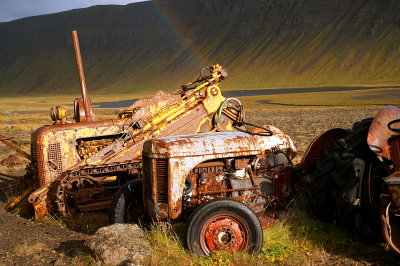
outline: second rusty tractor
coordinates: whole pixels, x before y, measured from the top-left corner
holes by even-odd
[[[303,159],[300,169],[310,177],[305,190],[305,195],[308,200],[308,209],[311,215],[317,219],[327,222],[341,223],[357,232],[363,237],[369,239],[380,239],[382,235],[389,246],[400,255],[400,126],[400,108],[393,106],[388,106],[379,110],[374,118],[368,118],[354,124],[352,128],[347,130],[338,128],[329,130],[316,139],[309,148]]]

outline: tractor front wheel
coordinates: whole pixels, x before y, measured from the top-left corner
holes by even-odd
[[[224,198],[218,198],[209,201],[200,206],[190,217],[186,227],[185,239],[188,250],[192,253],[198,255],[210,255],[211,252],[224,250],[229,252],[246,251],[253,253],[260,253],[263,243],[263,234],[260,222],[254,212],[248,206],[241,202],[236,200]]]
[[[110,224],[117,223],[138,223],[146,218],[142,197],[142,178],[138,178],[133,180],[129,181],[120,188],[115,194],[110,205],[109,212],[109,220]]]

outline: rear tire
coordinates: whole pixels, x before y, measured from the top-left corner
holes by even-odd
[[[109,220],[110,224],[119,223],[138,223],[145,218],[145,211],[143,206],[142,191],[142,178],[138,178],[133,180],[129,181],[120,188],[115,194],[110,205],[109,214]]]
[[[331,222],[338,221],[357,230],[362,235],[369,237],[375,237],[374,231],[379,231],[376,224],[379,224],[379,216],[372,214],[375,203],[368,192],[371,187],[371,182],[378,183],[381,179],[382,174],[378,174],[374,169],[381,168],[383,163],[378,160],[376,155],[371,151],[367,143],[367,139],[368,131],[373,119],[369,118],[356,123],[346,136],[334,144],[330,149],[326,150],[324,155],[317,164],[316,168],[310,175],[311,182],[305,191],[305,195],[308,202],[307,206],[310,214],[317,219],[326,222]]]
[[[199,206],[189,219],[186,227],[185,242],[187,249],[192,253],[196,255],[209,255],[214,251],[225,250],[230,252],[243,251],[247,251],[251,253],[260,253],[263,243],[263,233],[260,222],[254,212],[248,206],[241,202],[233,199],[222,198],[218,198],[209,201]]]

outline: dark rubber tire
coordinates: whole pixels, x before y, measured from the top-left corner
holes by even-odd
[[[325,222],[331,222],[338,221],[343,223],[358,230],[363,230],[362,227],[366,225],[363,221],[369,219],[362,219],[361,215],[371,212],[368,208],[363,207],[364,209],[354,204],[345,196],[348,191],[358,185],[359,196],[362,206],[366,205],[365,191],[364,182],[365,177],[369,175],[368,170],[370,163],[377,163],[377,157],[369,148],[367,142],[368,131],[372,121],[372,117],[356,123],[353,126],[345,137],[334,144],[330,149],[326,150],[324,154],[317,164],[315,169],[310,175],[311,182],[304,192],[307,200],[307,207],[312,217]],[[358,176],[357,170],[354,166],[358,159],[365,163],[363,178]]]
[[[223,198],[216,198],[205,203],[199,206],[191,216],[187,222],[185,236],[185,243],[186,247],[192,254],[199,255],[210,255],[211,251],[225,250],[227,249],[219,249],[218,246],[211,248],[207,241],[206,236],[208,232],[212,232],[213,238],[220,240],[227,242],[228,251],[247,251],[251,253],[259,253],[263,245],[263,232],[260,222],[254,212],[248,206],[241,202],[233,199]],[[213,233],[211,228],[213,225],[215,229]],[[213,243],[221,243],[213,241]],[[236,234],[232,233],[233,230]]]
[[[143,203],[142,194],[142,178],[137,178],[126,183],[115,193],[110,205],[109,212],[109,224],[120,223],[138,223],[144,215]]]

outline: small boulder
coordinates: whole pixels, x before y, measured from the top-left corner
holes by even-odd
[[[113,224],[112,225],[100,228],[95,234],[86,240],[86,244],[93,254],[98,262],[108,265],[139,265],[142,261],[151,256],[152,250],[150,243],[145,237],[144,232],[137,224]]]

